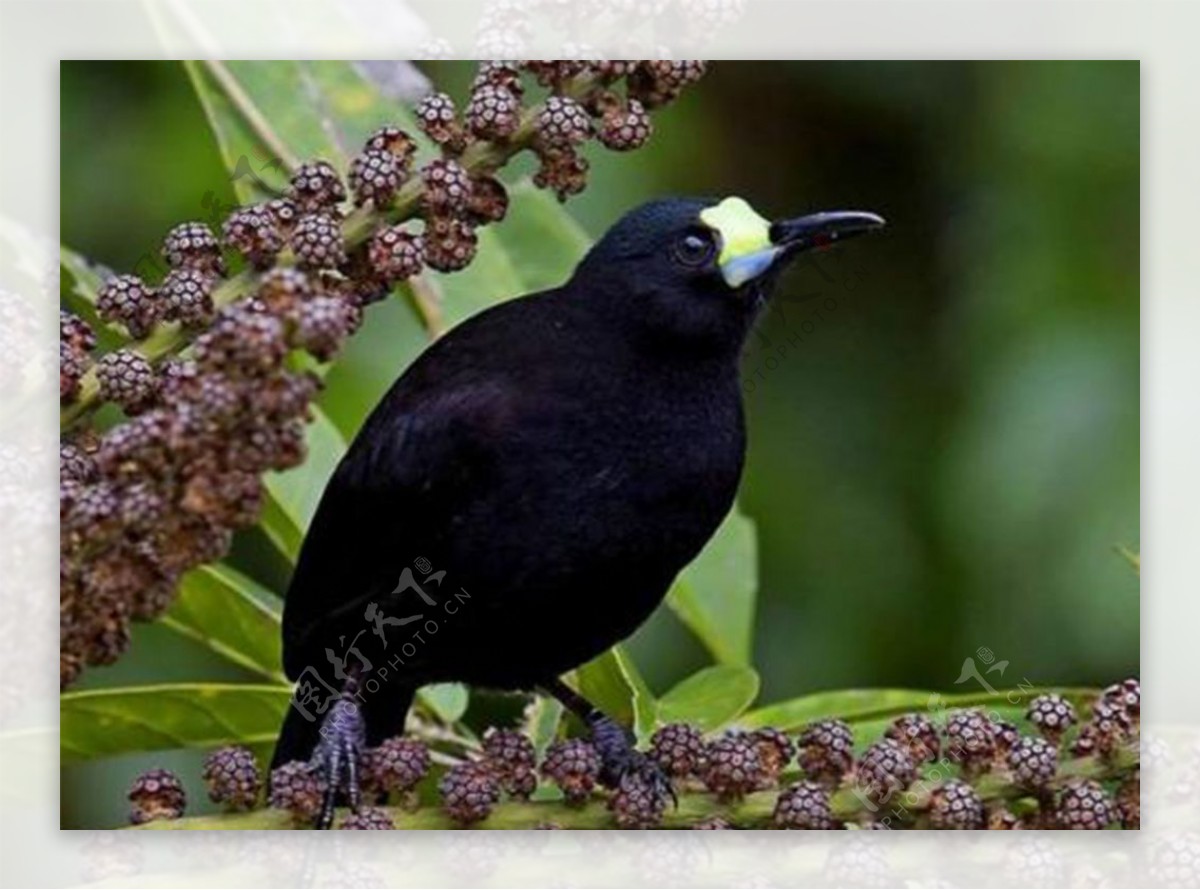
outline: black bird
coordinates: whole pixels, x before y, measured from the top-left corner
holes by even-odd
[[[330,790],[318,825],[329,826],[335,795],[357,806],[357,751],[401,732],[416,688],[428,683],[454,681],[501,689],[541,689],[559,698],[591,728],[610,785],[631,769],[651,769],[622,730],[557,678],[631,634],[659,604],[679,571],[695,557],[732,507],[744,462],[745,438],[738,360],[746,336],[786,262],[804,251],[877,228],[884,220],[866,212],[821,213],[771,224],[739,198],[658,200],[629,212],[594,246],[562,287],[505,302],[466,321],[429,347],[396,382],[367,420],[329,481],[304,543],[286,599],[283,624],[285,672],[299,683],[272,764],[311,759],[326,773]]]

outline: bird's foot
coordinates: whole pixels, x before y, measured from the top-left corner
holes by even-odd
[[[634,776],[654,788],[658,796],[664,800],[669,798],[674,806],[679,806],[676,793],[666,772],[652,759],[635,748],[633,736],[608,716],[596,711],[587,720],[591,733],[591,737],[601,761],[600,782],[609,789],[619,789],[626,778]]]
[[[359,767],[365,744],[365,725],[358,705],[348,697],[343,697],[336,702],[322,724],[312,763],[324,786],[324,796],[321,808],[313,827],[324,831],[332,827],[336,807],[340,801],[346,801],[354,812],[359,809],[361,797],[359,781]]]

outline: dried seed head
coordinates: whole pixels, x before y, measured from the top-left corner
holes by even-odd
[[[340,826],[340,830],[394,830],[396,825],[386,810],[376,807],[361,807],[358,811],[347,815]]]
[[[97,291],[97,312],[103,320],[124,325],[132,338],[139,339],[146,335],[159,318],[161,309],[156,292],[135,275],[116,275],[105,281]]]
[[[369,749],[365,752],[362,772],[364,789],[375,792],[404,794],[412,790],[429,772],[431,761],[428,749],[422,742],[402,737],[394,737],[384,741],[376,748]]]
[[[705,743],[699,730],[689,724],[673,723],[661,727],[652,736],[649,755],[667,775],[673,778],[683,778],[699,774],[702,770],[705,751]]]
[[[385,151],[392,155],[396,161],[398,172],[405,178],[411,167],[412,160],[417,151],[416,142],[403,130],[394,126],[385,126],[378,130],[369,137],[364,146],[364,152],[379,151]]]
[[[284,239],[275,215],[268,205],[253,205],[235,210],[225,221],[222,232],[225,244],[243,255],[251,265],[257,268],[269,267],[283,247]]]
[[[764,727],[748,734],[750,739],[757,747],[764,772],[765,786],[771,786],[778,780],[779,776],[788,765],[795,754],[795,746],[784,732],[771,727]]]
[[[931,794],[929,811],[930,823],[933,828],[941,830],[976,830],[983,828],[985,817],[983,801],[976,790],[968,783],[954,778],[945,782]]]
[[[444,809],[449,817],[460,825],[470,825],[486,819],[500,798],[501,789],[496,777],[484,765],[474,762],[464,762],[454,766],[443,776],[439,784]]]
[[[1074,779],[1069,781],[1060,794],[1055,814],[1056,820],[1059,827],[1066,830],[1103,830],[1114,821],[1117,815],[1116,810],[1111,800],[1100,783],[1093,780]]]
[[[809,778],[828,783],[837,784],[854,763],[853,746],[853,733],[849,725],[839,719],[820,721],[809,726],[797,739],[798,751],[798,763]]]
[[[579,103],[565,96],[549,96],[546,101],[536,123],[538,143],[546,148],[559,149],[573,148],[587,140],[592,134],[592,123],[587,113]]]
[[[524,86],[522,82],[518,66],[514,63],[506,61],[486,61],[480,63],[476,76],[472,84],[472,93],[485,86],[492,86],[505,90],[519,99],[524,93]]]
[[[323,213],[311,213],[300,218],[290,239],[292,248],[301,267],[314,270],[327,269],[335,269],[347,260],[340,224],[333,216]]]
[[[135,825],[158,819],[176,819],[182,816],[186,806],[186,794],[182,784],[177,776],[168,769],[152,769],[138,776],[133,783],[127,796],[131,804],[130,820]]]
[[[589,162],[572,149],[546,149],[539,153],[540,165],[532,180],[537,187],[552,190],[560,201],[565,201],[570,197],[581,192],[586,188]]]
[[[1042,738],[1027,737],[1019,740],[1013,747],[1008,756],[1008,763],[1013,775],[1014,782],[1022,787],[1034,790],[1042,788],[1056,777],[1058,763],[1058,752],[1056,746]]]
[[[905,790],[916,779],[916,767],[906,747],[890,739],[885,738],[869,746],[855,765],[856,784],[873,800],[884,801],[896,792]]]
[[[1105,701],[1125,712],[1131,726],[1137,726],[1140,720],[1140,681],[1135,678],[1130,678],[1118,684],[1114,684],[1105,689],[1101,697]]]
[[[483,140],[504,140],[511,136],[516,130],[519,123],[520,111],[520,101],[518,96],[505,87],[485,82],[474,89],[464,113],[465,123],[474,136]]]
[[[577,738],[552,744],[547,751],[541,769],[543,775],[559,786],[569,804],[577,805],[585,801],[594,789],[601,766],[599,755],[593,745]]]
[[[145,410],[153,404],[157,394],[157,381],[153,368],[145,357],[130,350],[120,350],[104,355],[97,365],[97,378],[102,398],[115,402],[128,414],[133,415]]]
[[[422,196],[422,204],[427,214],[440,215],[459,212],[466,208],[471,196],[471,181],[467,172],[457,161],[442,158],[431,161],[421,171],[424,188]]]
[[[705,753],[702,779],[706,787],[724,801],[737,800],[759,787],[765,778],[765,773],[757,745],[748,735],[737,733],[731,733],[710,742]]]
[[[401,224],[382,229],[375,234],[370,244],[368,258],[372,271],[384,281],[390,283],[402,280],[419,274],[423,266],[424,240],[421,235],[409,232]]]
[[[336,206],[346,199],[346,192],[341,180],[336,171],[330,164],[322,160],[316,160],[301,164],[292,175],[288,196],[302,213],[308,214],[319,213],[336,213]]]
[[[213,314],[213,305],[211,296],[213,280],[209,274],[193,269],[174,269],[166,276],[160,288],[160,295],[164,305],[166,319],[178,321],[189,327],[200,327],[211,322]]]
[[[932,722],[923,715],[914,713],[901,716],[895,720],[885,733],[885,737],[893,740],[907,748],[914,763],[918,765],[923,763],[936,761],[940,754],[941,746],[939,732]]]
[[[638,770],[625,773],[621,778],[617,788],[608,800],[608,807],[614,816],[619,828],[627,830],[639,830],[655,828],[660,824],[666,806],[667,800],[662,788],[654,779]]]
[[[208,756],[204,763],[202,776],[207,786],[210,799],[232,811],[243,811],[253,809],[257,803],[262,783],[262,776],[256,759],[249,749],[239,746],[228,746],[219,749]]]
[[[466,267],[474,257],[477,247],[477,236],[473,227],[463,219],[438,217],[428,221],[423,241],[425,264],[440,272],[453,272]]]
[[[213,276],[223,276],[226,270],[219,243],[211,228],[204,222],[187,222],[178,225],[170,230],[164,240],[162,253],[169,266],[176,269],[188,268]]]
[[[415,114],[422,131],[434,142],[450,150],[462,149],[463,135],[457,120],[456,110],[453,101],[444,93],[432,93],[421,100],[415,108]]]
[[[627,151],[639,148],[648,141],[652,133],[652,124],[648,113],[637,99],[629,99],[624,108],[615,107],[606,112],[602,117],[598,132],[598,138],[607,148],[618,151]]]
[[[805,780],[793,784],[779,793],[773,813],[773,823],[776,828],[802,830],[829,830],[837,828],[838,824],[832,816],[828,790],[816,782]]]
[[[403,180],[401,169],[396,157],[386,150],[366,150],[354,159],[350,167],[349,180],[356,206],[362,206],[369,201],[379,208],[385,208],[391,204]]]
[[[471,195],[468,206],[468,215],[471,221],[478,225],[501,221],[507,214],[509,203],[507,191],[498,179],[488,176],[473,178],[471,188]]]

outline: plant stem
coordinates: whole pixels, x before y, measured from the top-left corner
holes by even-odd
[[[569,807],[560,801],[508,802],[499,805],[478,828],[494,830],[531,829],[548,822],[564,829],[613,829],[613,818],[602,798],[594,798],[581,807]],[[702,792],[681,792],[677,809],[667,808],[661,828],[684,829],[705,818],[719,816],[738,828],[769,828],[778,791],[771,790],[752,793],[736,803],[720,803],[713,795]],[[875,814],[897,814],[898,821],[911,822],[928,808],[935,782],[927,787],[916,787],[875,810],[851,789],[844,789],[831,796],[831,810],[838,821],[852,823]],[[153,830],[204,830],[291,829],[297,827],[288,812],[266,809],[245,813],[152,822],[138,828]],[[1073,778],[1109,779],[1123,775],[1138,765],[1139,752],[1135,742],[1106,760],[1095,757],[1079,758],[1062,762],[1055,786]],[[437,830],[458,828],[438,807],[426,806],[413,813],[398,807],[387,808],[399,830]],[[1018,800],[1028,793],[1010,782],[1006,776],[998,772],[980,777],[973,784],[984,801]]]

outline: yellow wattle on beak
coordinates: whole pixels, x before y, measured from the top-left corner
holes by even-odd
[[[718,264],[723,277],[730,288],[737,288],[764,273],[774,263],[780,249],[771,242],[771,223],[754,210],[743,198],[730,197],[701,212],[699,220],[719,234],[721,241],[721,250],[718,256]]]

